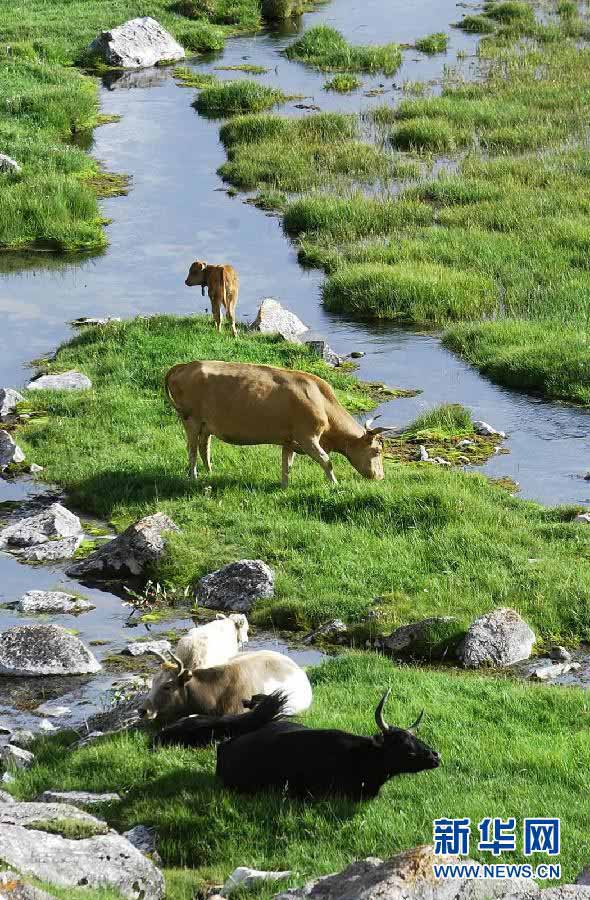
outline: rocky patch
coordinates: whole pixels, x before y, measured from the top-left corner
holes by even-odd
[[[248,560],[244,559],[227,565],[216,571],[201,578],[196,589],[196,599],[203,607],[230,611],[247,613],[257,599],[274,597],[274,572],[267,564],[260,560]]]

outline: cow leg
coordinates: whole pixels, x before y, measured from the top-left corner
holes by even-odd
[[[304,441],[297,440],[297,444],[300,446],[304,453],[317,462],[323,469],[327,479],[331,484],[338,484],[330,458],[327,452],[322,448],[318,437],[314,437]]]
[[[199,440],[199,452],[207,473],[211,473],[211,458],[210,454],[211,442],[211,435],[206,433],[200,435]]]
[[[183,420],[183,425],[185,429],[187,440],[188,458],[189,462],[188,467],[188,475],[189,479],[197,479],[197,453],[199,438],[200,427],[197,427],[194,421],[190,418]]]
[[[215,299],[212,299],[212,312],[215,324],[218,331],[221,331],[222,320],[221,307],[219,300]]]
[[[282,449],[282,487],[288,487],[289,474],[295,457],[295,452],[290,445],[284,445]]]
[[[234,337],[237,337],[237,331],[235,317],[236,302],[236,298],[232,297],[227,307],[228,317],[230,321],[231,327],[232,332]]]

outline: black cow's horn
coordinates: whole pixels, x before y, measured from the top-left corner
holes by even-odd
[[[368,432],[371,428],[372,424],[378,419],[381,418],[381,414],[379,414],[375,416],[366,420],[365,425],[365,430]]]
[[[423,708],[415,722],[411,725],[409,727],[407,730],[411,732],[416,731],[420,724],[424,715],[424,710]]]
[[[176,664],[178,667],[178,675],[180,676],[183,672],[185,668],[183,663],[181,659],[175,655],[170,651],[168,651],[171,658]]]
[[[378,727],[382,732],[387,733],[390,727],[384,718],[383,713],[383,709],[391,692],[391,688],[385,692],[376,709],[375,714],[375,720]]]

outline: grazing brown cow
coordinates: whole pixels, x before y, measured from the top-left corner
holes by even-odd
[[[185,282],[187,286],[201,286],[203,296],[206,288],[211,302],[212,312],[217,329],[221,330],[223,314],[222,307],[226,309],[234,338],[237,334],[235,319],[235,311],[237,303],[239,284],[237,272],[231,265],[209,265],[202,261],[196,260],[191,266]]]
[[[199,451],[207,472],[211,472],[210,443],[212,434],[227,443],[241,445],[274,444],[283,447],[282,482],[286,488],[295,452],[306,454],[321,465],[329,482],[337,483],[329,456],[330,451],[341,453],[366,478],[379,480],[384,477],[382,453],[382,434],[393,429],[385,427],[373,428],[371,419],[362,426],[342,407],[329,384],[313,374],[263,365],[214,361],[196,361],[175,366],[166,374],[165,383],[167,395],[182,421],[187,437],[189,460],[189,477],[197,477],[196,458]]]

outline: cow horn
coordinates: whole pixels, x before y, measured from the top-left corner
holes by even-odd
[[[185,668],[182,660],[170,651],[168,651],[171,658],[176,664],[178,667],[178,675],[180,676],[183,672]]]
[[[381,414],[379,414],[375,416],[366,420],[364,426],[366,431],[370,430],[373,423],[379,418],[381,418]]]
[[[169,664],[169,660],[161,653],[155,650],[151,649],[147,652],[152,655],[153,655],[159,659],[160,659],[163,664],[167,665]]]
[[[384,718],[383,711],[385,705],[391,692],[391,687],[384,694],[377,707],[375,713],[375,720],[378,727],[383,733],[387,733],[390,727]]]
[[[418,717],[413,724],[409,726],[407,730],[411,732],[415,732],[419,726],[421,722],[424,715],[424,710],[423,708]]]

